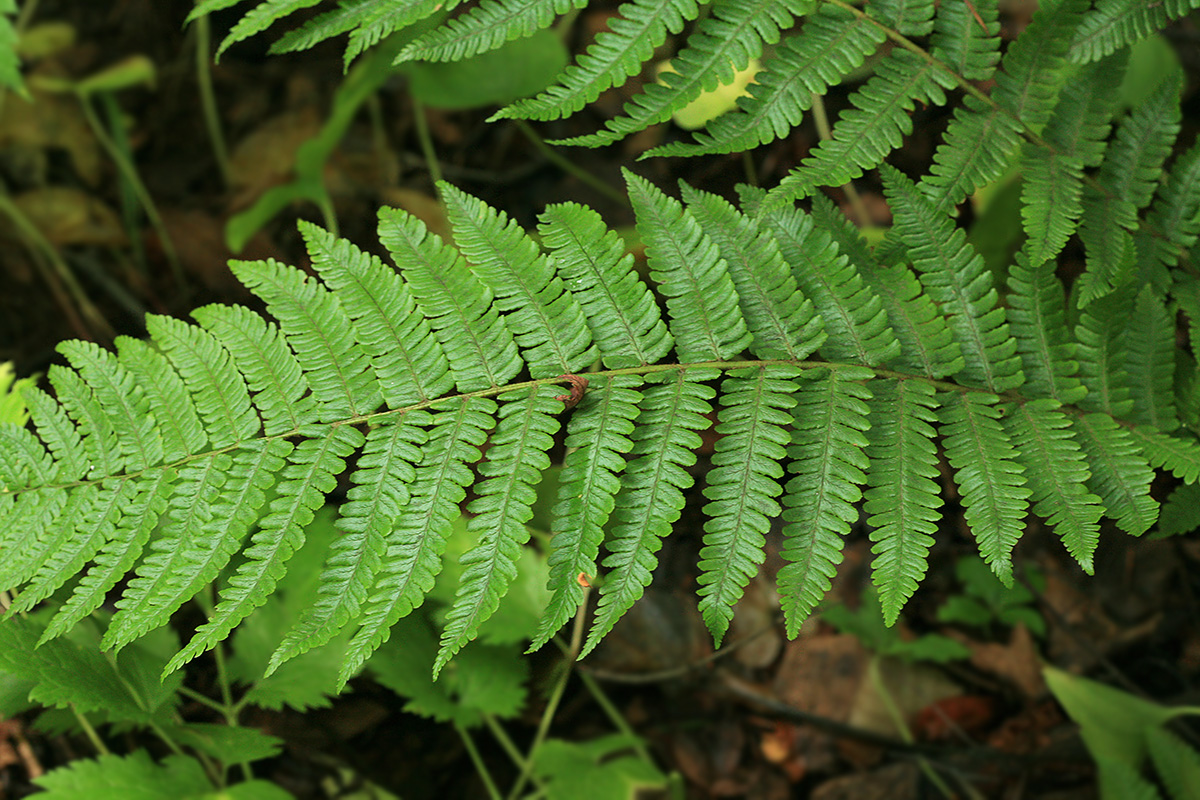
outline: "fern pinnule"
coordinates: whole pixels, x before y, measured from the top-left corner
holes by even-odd
[[[1134,305],[1134,314],[1125,333],[1126,353],[1126,371],[1128,375],[1132,405],[1127,417],[1133,422],[1152,425],[1165,432],[1173,431],[1179,426],[1173,377],[1175,360],[1175,316],[1168,312],[1162,297],[1148,284],[1139,292]]]
[[[906,50],[897,48],[876,65],[875,73],[862,88],[849,98],[853,107],[842,114],[828,139],[823,140],[798,168],[794,169],[768,193],[768,203],[781,203],[808,196],[817,187],[823,185],[841,185],[861,176],[865,170],[878,166],[889,153],[899,147],[912,128],[911,112],[917,103],[942,106],[946,101],[945,89],[954,85],[938,67]]]
[[[966,363],[959,376],[967,384],[1001,392],[1020,386],[1024,379],[1015,341],[1010,335],[1004,308],[999,305],[997,292],[982,259],[966,241],[965,233],[954,227],[952,220],[937,211],[933,203],[919,192],[913,183],[899,171],[885,165],[883,172],[886,193],[893,210],[896,230],[908,248],[910,256],[930,297],[945,309],[950,327],[963,353]]]
[[[387,543],[411,499],[408,488],[416,476],[415,464],[421,462],[421,446],[427,438],[426,428],[432,420],[426,411],[409,411],[397,420],[390,420],[369,430],[354,472],[351,477],[353,484],[334,524],[341,533],[332,543],[320,576],[316,600],[285,636],[271,657],[266,674],[271,674],[284,661],[327,643],[352,620],[357,617],[373,586]]]
[[[929,35],[934,28],[935,0],[875,0],[866,7],[870,16],[889,28],[894,29],[906,37],[917,37]]]
[[[571,286],[583,309],[604,365],[610,368],[632,367],[655,363],[670,352],[675,341],[662,319],[659,307],[646,284],[639,280],[633,268],[633,259],[616,233],[608,229],[595,211],[575,203],[549,206],[540,217],[540,231],[556,270]]]
[[[382,400],[392,409],[442,396],[453,388],[453,383],[441,345],[433,335],[429,322],[418,311],[411,291],[395,270],[373,256],[313,225],[302,221],[299,225],[314,268],[328,287],[335,292],[352,325],[355,340],[369,356],[374,373],[381,386]]]
[[[443,349],[457,388],[465,392],[503,385],[521,370],[521,361],[512,333],[504,324],[497,309],[492,303],[492,293],[469,270],[461,255],[427,230],[419,220],[401,211],[386,208],[379,211],[380,238],[404,276]]]
[[[984,81],[990,79],[1000,59],[1001,27],[999,21],[999,0],[974,0],[970,3],[945,3],[939,5],[931,37],[932,55],[946,65],[956,74],[973,81]]]
[[[1058,92],[1072,72],[1067,61],[1068,36],[1077,26],[1088,5],[1088,0],[1064,0],[1056,4],[1040,6],[1024,32],[1007,50],[1001,63],[1001,69],[996,75],[996,89],[993,94],[994,101],[1030,129],[1040,129],[1051,115]]]
[[[550,462],[547,452],[553,445],[559,422],[556,415],[563,410],[562,401],[556,398],[557,388],[550,386],[538,386],[530,390],[501,396],[499,419],[486,459],[478,468],[483,480],[476,486],[477,497],[467,507],[475,516],[468,522],[468,530],[479,542],[460,559],[465,569],[454,601],[447,614],[438,654],[433,667],[435,677],[455,653],[476,636],[480,625],[493,614],[517,571],[516,562],[530,534],[525,524],[532,515],[532,506],[536,498],[535,486]]]
[[[695,19],[699,12],[698,0],[632,0],[619,6],[615,17],[609,21],[608,30],[598,33],[594,42],[573,64],[566,67],[556,83],[536,96],[516,101],[497,112],[489,119],[515,118],[519,119],[550,120],[568,116],[596,99],[605,90],[639,73],[656,48],[665,41],[667,34],[680,32],[688,20]]]
[[[559,140],[554,143],[594,147],[612,143],[656,123],[666,120],[705,91],[714,89],[718,84],[730,82],[736,70],[744,69],[751,59],[760,56],[764,44],[773,44],[779,39],[780,31],[791,26],[796,15],[807,12],[811,7],[811,0],[714,0],[711,16],[701,21],[685,47],[672,62],[675,72],[663,72],[662,83],[649,84],[624,106],[625,115],[609,120],[602,131],[592,134]]]
[[[1087,574],[1093,572],[1093,555],[1099,539],[1099,519],[1103,511],[1099,498],[1087,491],[1086,484],[1091,474],[1082,450],[1073,435],[1071,420],[1055,400],[1039,399],[1023,403],[1006,404],[1002,422],[1016,449],[1016,460],[1023,466],[1033,511],[1052,525],[1069,552]]]
[[[631,435],[640,412],[642,379],[636,376],[614,376],[601,380],[593,379],[572,415],[567,430],[566,453],[559,481],[558,501],[553,509],[553,535],[547,558],[551,596],[530,646],[531,651],[542,646],[575,614],[584,597],[580,576],[587,582],[598,574],[597,561],[606,523],[610,519],[621,483],[620,474],[625,467],[625,454],[633,450]]]
[[[1074,434],[1086,456],[1091,475],[1087,482],[1088,490],[1101,498],[1106,513],[1121,529],[1134,536],[1140,535],[1151,528],[1158,516],[1158,504],[1150,495],[1150,485],[1154,478],[1154,472],[1139,455],[1139,450],[1131,432],[1105,414],[1093,413],[1078,418],[1073,425]]]
[[[943,397],[938,413],[943,445],[962,499],[965,517],[977,542],[980,554],[1006,586],[1012,582],[1011,552],[1022,533],[1029,494],[1023,468],[1016,460],[1016,454],[1011,440],[1000,421],[1003,411],[996,406],[997,397],[971,391],[955,391]]]
[[[773,53],[764,58],[763,69],[747,88],[749,96],[738,99],[738,109],[721,115],[695,136],[695,143],[673,142],[651,149],[642,157],[685,156],[728,153],[749,150],[787,136],[800,122],[803,114],[812,104],[814,96],[823,94],[832,85],[860,66],[884,39],[885,34],[865,16],[856,15],[835,5],[823,4],[805,19],[802,34],[785,37]]]
[[[529,236],[507,216],[448,184],[440,184],[447,215],[455,232],[455,245],[468,261],[472,272],[493,294],[495,307],[506,313],[505,324],[512,333],[533,378],[546,378],[579,370],[595,361],[597,356],[583,310],[573,294],[566,291],[563,280],[555,274],[547,258]]]
[[[779,572],[778,580],[788,636],[797,636],[801,624],[822,600],[842,559],[842,539],[859,518],[858,503],[869,463],[863,451],[867,438],[870,391],[862,384],[873,377],[873,371],[859,367],[833,369],[820,376],[806,375],[799,388],[792,414],[793,439],[788,449],[790,479],[786,485],[783,504],[784,540],[781,554],[786,563]]]
[[[442,567],[442,558],[454,519],[460,515],[460,504],[475,476],[469,466],[480,459],[480,448],[495,425],[496,403],[491,398],[467,397],[433,415],[414,478],[409,485],[410,502],[398,518],[376,572],[375,582],[363,607],[358,628],[349,642],[339,673],[339,683],[343,685],[360,670],[372,653],[389,637],[391,626],[422,604]],[[274,664],[283,660],[278,654],[271,659]]]
[[[722,407],[718,413],[717,440],[704,494],[710,502],[704,506],[706,521],[698,575],[701,614],[718,647],[734,616],[734,607],[765,557],[766,534],[781,509],[776,499],[781,494],[782,460],[791,437],[788,428],[798,386],[795,380],[801,373],[796,367],[777,366],[735,371],[722,382]]]
[[[1079,365],[1075,358],[1077,346],[1068,333],[1064,288],[1055,275],[1053,262],[1031,263],[1025,253],[1020,251],[1009,269],[1008,315],[1010,330],[1017,342],[1027,394],[1054,398],[1064,404],[1076,404],[1088,393],[1078,376]]]
[[[760,358],[800,361],[817,349],[826,338],[822,320],[815,312],[812,302],[801,294],[794,277],[784,262],[776,242],[753,219],[738,212],[730,203],[716,195],[698,191],[683,183],[683,196],[689,211],[717,246],[733,280],[742,313],[751,336],[750,351]]]
[[[76,371],[68,367],[53,364],[47,374],[58,401],[77,426],[89,467],[86,474],[89,479],[118,474],[123,470],[124,463],[111,421],[96,400],[91,390]],[[32,464],[37,463],[30,460],[25,463]]]
[[[201,626],[187,645],[168,662],[163,674],[172,672],[225,639],[237,624],[265,601],[286,569],[286,562],[304,541],[303,528],[308,525],[345,468],[345,460],[363,444],[363,434],[353,427],[342,425],[315,429],[286,456],[286,464],[279,473],[283,479],[275,486],[276,493],[244,553],[246,560],[230,579],[208,621]]]
[[[524,0],[504,3],[499,0],[484,0],[460,16],[448,20],[444,25],[425,34],[406,46],[397,57],[397,63],[415,60],[440,62],[445,61],[458,61],[499,48],[509,41],[530,35],[551,25],[557,17],[572,10],[586,7],[588,0]]]
[[[934,429],[936,400],[933,386],[919,381],[876,379],[867,384],[872,395],[865,453],[870,465],[864,497],[874,560],[872,566],[873,582],[877,588],[885,623],[891,625],[895,623],[903,606],[916,590],[927,569],[927,554],[934,541],[941,506],[938,463]]]
[[[886,363],[900,355],[901,346],[889,324],[881,298],[863,280],[856,267],[837,247],[829,234],[816,228],[810,216],[794,208],[784,207],[763,212],[762,219],[773,235],[803,294],[812,300],[823,321],[827,337],[820,347],[821,354],[829,360],[874,365]]]
[[[33,437],[27,429],[11,424],[0,426],[0,430],[29,446],[28,450],[22,447],[14,451],[10,449],[0,461],[5,466],[0,469],[11,470],[6,481],[14,486],[22,485],[22,475],[13,468],[25,464],[30,476],[49,482],[46,476],[53,475],[61,482],[79,480],[88,472],[89,458],[80,430],[67,415],[65,407],[34,385],[22,388],[21,396],[26,405],[37,435]],[[0,444],[6,440],[6,436],[0,436]],[[199,444],[203,445],[204,441],[202,433]],[[48,453],[41,443],[45,443]],[[18,455],[23,452],[30,455]]]
[[[1179,263],[1184,253],[1193,248],[1200,237],[1200,141],[1196,141],[1190,149],[1176,159],[1167,174],[1167,182],[1159,187],[1154,201],[1149,210],[1147,221],[1150,228],[1157,232],[1157,237],[1154,241],[1153,253],[1164,266],[1171,268]],[[1200,319],[1195,315],[1190,315],[1192,320]]]
[[[1185,16],[1191,9],[1200,8],[1200,0],[1165,0],[1155,3],[1143,3],[1138,0],[1101,0],[1085,16],[1075,33],[1071,46],[1071,59],[1077,63],[1094,61],[1146,38],[1167,25],[1170,21]]]

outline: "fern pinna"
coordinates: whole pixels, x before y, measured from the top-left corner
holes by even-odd
[[[722,198],[683,186],[683,204],[631,173],[627,184],[651,271],[646,280],[596,213],[575,203],[552,206],[541,215],[541,246],[502,213],[448,185],[441,186],[456,245],[449,246],[404,211],[382,210],[378,231],[398,270],[310,223],[301,226],[316,276],[272,261],[233,263],[234,273],[264,302],[273,322],[241,307],[212,305],[194,311],[195,324],[153,315],[147,341],[119,338],[115,353],[81,341],[59,346],[67,363],[48,372],[56,396],[26,387],[32,427],[0,426],[0,589],[17,592],[10,614],[28,609],[61,589],[65,598],[42,639],[59,636],[99,606],[127,573],[104,644],[118,649],[158,626],[224,571],[228,576],[206,621],[167,668],[175,669],[223,640],[275,588],[315,511],[346,476],[338,528],[312,606],[282,642],[270,668],[352,629],[341,677],[348,680],[433,586],[450,529],[465,497],[473,537],[434,668],[442,668],[491,615],[513,579],[540,477],[564,427],[567,448],[549,555],[551,597],[534,646],[550,640],[584,600],[580,576],[601,585],[587,652],[643,594],[691,485],[700,438],[715,412],[717,440],[703,491],[708,500],[699,568],[700,608],[719,641],[743,590],[762,562],[767,528],[782,517],[784,566],[777,580],[792,634],[828,591],[846,537],[865,510],[884,613],[891,622],[922,579],[942,503],[936,443],[940,440],[981,553],[1000,577],[1011,578],[1011,554],[1031,511],[1046,519],[1088,571],[1103,515],[1135,535],[1153,526],[1152,467],[1164,467],[1190,483],[1200,475],[1194,395],[1175,388],[1177,367],[1169,306],[1150,283],[1138,293],[1127,285],[1083,307],[1068,327],[1064,291],[1050,263],[1019,254],[1005,294],[936,200],[895,169],[883,173],[895,219],[892,263],[883,265],[828,203],[808,213],[748,192],[741,211]]]

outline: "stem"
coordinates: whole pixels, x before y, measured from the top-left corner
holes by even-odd
[[[86,717],[83,713],[79,711],[75,704],[71,702],[70,707],[74,715],[84,731],[86,736],[100,755],[112,755],[108,749]]]
[[[613,187],[589,172],[583,169],[549,145],[541,138],[527,121],[513,118],[512,123],[530,140],[545,158],[565,172],[598,191],[607,197],[622,205],[627,205],[629,201],[625,195]]]
[[[491,800],[503,800],[503,796],[499,791],[473,741],[468,731],[459,723],[455,721],[454,726],[463,742],[468,754],[480,777]]]
[[[517,800],[529,779],[538,751],[545,740],[568,683],[572,670],[582,646],[584,624],[590,587],[585,587],[582,599],[578,607],[574,620],[570,645],[564,654],[563,668],[539,721],[539,725],[525,761],[509,795],[509,800]]]
[[[159,237],[164,254],[180,289],[186,288],[187,282],[173,243],[151,196],[142,182],[132,161],[128,160],[116,145],[97,117],[89,99],[83,95],[79,95],[79,100],[86,119],[93,133],[116,165],[123,178],[127,181],[143,207],[149,221]]]
[[[224,185],[227,189],[231,182],[231,173],[228,150],[222,127],[213,87],[210,62],[211,42],[211,26],[208,14],[198,17],[195,24],[196,38],[196,68],[197,80],[205,123],[213,153]]]
[[[427,120],[425,106],[414,96],[412,102],[418,139],[431,179],[434,184],[435,191],[440,191],[437,186],[443,179],[437,155],[434,147]]]
[[[579,671],[580,679],[595,701],[601,708],[617,730],[629,738],[633,743],[632,747],[641,758],[649,763],[653,763],[653,759],[641,739],[637,735],[624,717],[607,696],[596,680],[585,672]]]

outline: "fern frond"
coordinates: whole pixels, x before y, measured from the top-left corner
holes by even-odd
[[[1103,511],[1099,498],[1087,491],[1086,484],[1091,474],[1080,446],[1073,437],[1070,420],[1055,400],[1043,399],[1005,405],[1002,421],[1016,448],[1016,459],[1023,467],[1030,491],[1033,511],[1052,525],[1070,553],[1088,574],[1093,572],[1093,555],[1099,539],[1099,519]]]
[[[33,472],[45,476],[56,474],[58,480],[65,482],[79,480],[88,470],[89,460],[80,431],[67,415],[64,407],[36,386],[25,386],[20,393],[25,402],[39,439],[48,447],[50,455],[40,455],[33,460]],[[9,454],[3,461],[11,468],[21,461]],[[32,443],[34,438],[21,433],[21,437]],[[13,479],[11,484],[17,487],[19,479]],[[15,427],[5,427],[10,431],[22,430]]]
[[[684,505],[683,491],[691,487],[694,479],[686,469],[696,462],[695,450],[701,441],[696,431],[707,429],[715,391],[701,382],[714,379],[719,373],[709,369],[680,369],[674,377],[650,376],[645,386],[628,465],[621,477],[621,487],[613,513],[613,524],[606,544],[610,554],[602,563],[609,570],[600,591],[600,600],[591,629],[580,657],[591,651],[624,613],[641,597],[657,562],[656,554]]]
[[[232,45],[251,37],[265,30],[277,21],[297,11],[316,5],[321,0],[263,0],[259,4],[245,14],[231,30],[218,47],[216,53],[216,59]],[[215,0],[195,8],[189,16],[189,20],[235,4],[236,0]]]
[[[788,429],[796,399],[800,370],[794,367],[762,367],[754,370],[734,371],[722,384],[722,401],[716,432],[723,437],[717,440],[704,496],[711,501],[703,508],[709,519],[705,526],[698,576],[701,613],[718,647],[734,616],[734,607],[764,559],[765,535],[781,509],[776,499],[781,492],[782,460],[791,437]]]
[[[817,311],[823,319],[827,338],[820,348],[822,355],[831,360],[850,360],[857,363],[875,365],[889,362],[900,354],[900,345],[888,323],[882,300],[862,279],[853,263],[840,253],[829,235],[815,227],[811,218],[797,209],[785,207],[764,212],[761,217],[771,231],[802,292],[813,301]]]
[[[554,508],[553,536],[548,557],[550,598],[529,651],[542,647],[574,614],[585,596],[578,579],[581,574],[588,580],[597,574],[596,564],[605,526],[611,516],[620,484],[619,475],[625,466],[624,454],[633,450],[631,436],[639,412],[641,379],[635,376],[615,376],[590,384],[568,425],[567,449],[559,482],[558,501]]]
[[[384,402],[392,409],[438,397],[450,390],[453,384],[440,343],[436,339],[428,322],[417,310],[411,291],[397,273],[379,260],[314,225],[301,221],[299,225],[314,268],[328,287],[337,293],[340,303],[352,321],[355,339],[370,357],[374,373],[380,383]]]
[[[739,308],[737,295],[731,278],[717,248],[703,231],[699,223],[674,198],[669,198],[645,179],[625,170],[631,204],[637,217],[637,228],[645,245],[652,276],[665,296],[671,320],[671,329],[680,361],[686,363],[729,358],[748,346],[751,338]]]
[[[1080,367],[1080,379],[1089,392],[1078,402],[1084,409],[1104,413],[1116,418],[1126,417],[1132,409],[1131,384],[1127,369],[1127,351],[1125,321],[1132,317],[1134,300],[1131,290],[1127,288],[1098,300],[1081,311],[1074,332],[1078,344],[1077,355]]]
[[[1163,0],[1153,3],[1146,3],[1139,0],[1098,0],[1095,8],[1089,11],[1076,31],[1071,47],[1071,59],[1079,64],[1094,61],[1139,41],[1164,27],[1172,20],[1182,17],[1192,9],[1200,8],[1200,0]]]
[[[1175,358],[1175,323],[1173,315],[1169,314],[1162,299],[1151,286],[1144,286],[1136,299],[1133,316],[1128,322],[1125,337],[1127,347],[1126,364],[1132,407],[1128,417],[1135,422],[1152,425],[1165,432],[1173,431],[1179,424],[1175,403],[1174,380]]]
[[[443,182],[440,187],[447,215],[454,230],[456,247],[467,259],[476,277],[493,292],[495,306],[506,314],[504,320],[522,351],[532,377],[536,379],[574,372],[595,361],[597,356],[581,306],[559,277],[555,275],[547,258],[527,234],[504,214]]]
[[[396,528],[387,539],[387,549],[378,568],[375,584],[362,612],[361,625],[348,645],[339,674],[339,682],[343,685],[360,670],[367,658],[388,638],[391,626],[421,604],[441,569],[441,561],[453,520],[460,514],[459,505],[474,477],[469,465],[479,461],[481,447],[495,423],[496,403],[489,398],[463,398],[455,409],[442,411],[434,416],[413,481],[409,485],[410,502],[396,521]]]
[[[300,365],[277,326],[264,320],[258,315],[243,307],[210,305],[195,310],[192,315],[207,331],[221,341],[232,356],[238,370],[244,377],[249,389],[254,392],[254,402],[262,416],[264,432],[269,436],[296,430],[317,420],[317,406]]]
[[[151,416],[157,425],[163,460],[171,463],[202,449],[207,442],[198,414],[182,380],[162,354],[141,340],[127,337],[118,337],[115,342],[118,349],[118,359],[121,365],[130,372],[149,402]]]
[[[656,123],[666,120],[705,91],[731,81],[735,72],[746,67],[751,59],[760,56],[764,43],[773,44],[778,41],[781,30],[790,27],[795,16],[811,10],[812,0],[714,0],[711,16],[701,21],[685,47],[672,62],[675,71],[663,73],[662,83],[649,84],[623,107],[626,115],[606,121],[605,129],[594,134],[559,140],[553,143],[594,147],[612,143]]]
[[[891,328],[900,344],[900,352],[892,363],[938,379],[957,372],[965,365],[960,350],[944,318],[934,303],[921,289],[919,281],[906,265],[898,264],[887,266],[879,262],[850,221],[823,194],[812,197],[812,219],[818,228],[831,236],[838,249],[856,266],[866,283],[881,299]]]
[[[1160,185],[1147,217],[1148,226],[1159,234],[1151,251],[1163,265],[1170,268],[1179,263],[1182,253],[1194,247],[1200,235],[1200,139],[1191,148],[1175,160],[1168,172],[1166,183]]]
[[[894,625],[901,609],[914,592],[927,571],[927,554],[933,543],[942,504],[937,478],[939,474],[934,430],[936,399],[932,385],[918,381],[876,379],[869,384],[871,399],[865,452],[870,464],[864,505],[875,557],[872,570],[886,624]]]
[[[906,50],[897,48],[888,57],[877,64],[875,75],[857,92],[849,97],[853,108],[842,114],[828,139],[822,141],[798,168],[792,170],[768,195],[767,203],[782,203],[809,196],[817,186],[845,184],[862,175],[865,170],[878,166],[889,153],[900,146],[904,137],[912,131],[911,112],[917,103],[941,105],[947,101],[943,88],[951,88],[953,84],[938,67]]]
[[[280,472],[283,479],[276,485],[276,494],[244,554],[247,560],[231,578],[209,620],[199,628],[186,646],[168,662],[163,673],[172,672],[226,638],[231,630],[266,599],[285,570],[287,561],[304,540],[303,530],[336,483],[336,478],[345,468],[345,459],[363,444],[363,434],[349,426],[332,426],[311,431],[312,438],[305,439],[287,455],[287,464]]]
[[[691,213],[714,242],[731,275],[752,340],[749,350],[761,359],[801,360],[817,349],[825,339],[822,320],[815,312],[811,301],[802,295],[775,242],[754,220],[741,214],[729,203],[719,196],[693,189],[681,183],[683,197]]]
[[[442,9],[448,10],[458,5],[458,0],[450,0],[446,2],[439,0],[407,0],[403,2],[398,2],[382,3],[373,9],[373,13],[358,21],[348,40],[347,48],[344,57],[344,63],[348,66],[352,60],[393,33],[409,26]]]
[[[483,481],[476,487],[477,498],[470,503],[468,510],[475,515],[468,524],[468,531],[477,538],[478,544],[462,556],[461,562],[465,567],[456,598],[447,614],[438,654],[433,666],[434,676],[478,632],[479,626],[491,616],[516,573],[516,562],[530,534],[524,523],[532,516],[532,505],[536,498],[535,486],[549,463],[548,453],[560,424],[555,415],[563,410],[562,401],[556,399],[554,387],[540,386],[526,392],[502,396],[497,428],[491,439],[487,458],[478,469]]]
[[[788,635],[796,636],[802,623],[823,598],[842,556],[842,539],[860,516],[855,504],[860,500],[868,462],[863,452],[867,438],[870,391],[862,384],[874,376],[870,370],[852,367],[832,370],[820,377],[810,377],[800,384],[793,413],[793,436],[788,451],[790,476],[783,501],[784,541],[781,554],[786,563],[779,572],[778,582]]]
[[[111,421],[106,413],[96,400],[93,393],[75,370],[57,365],[52,365],[47,374],[56,396],[69,416],[74,421],[81,436],[87,461],[90,466],[87,475],[89,479],[122,473],[124,463]],[[48,483],[49,479],[41,478]]]
[[[934,204],[938,213],[949,214],[955,206],[977,189],[995,180],[1003,174],[1020,142],[1020,125],[1006,110],[997,105],[990,105],[972,95],[967,95],[957,108],[940,144],[935,150],[929,172],[921,181],[921,187]]]
[[[1080,19],[1089,4],[1088,0],[1063,0],[1057,3],[1040,5],[1027,28],[1007,50],[1001,63],[1001,71],[996,74],[996,89],[992,97],[998,105],[1011,113],[1029,128],[1038,129],[1049,119],[1056,96],[1070,72],[1067,60],[1068,35],[1077,28]]]
[[[509,41],[531,35],[536,31],[550,26],[557,16],[586,6],[589,0],[520,0],[514,1],[484,0],[464,14],[427,33],[405,47],[396,58],[397,63],[414,60],[433,61],[459,61],[497,48]]]
[[[1088,393],[1077,375],[1079,365],[1075,358],[1077,345],[1067,336],[1065,293],[1054,272],[1053,261],[1033,265],[1023,251],[1017,254],[1015,262],[1010,268],[1008,301],[1011,333],[1016,340],[1028,393],[1053,398],[1064,404],[1076,404]]]
[[[346,33],[365,23],[378,13],[378,9],[383,5],[393,5],[392,0],[340,0],[338,8],[318,14],[301,25],[281,35],[269,48],[269,52],[276,54],[288,53],[311,48],[324,41]],[[193,11],[193,17],[198,15]]]
[[[549,206],[540,217],[540,232],[546,245],[551,248],[550,258],[555,269],[570,286],[581,304],[604,364],[611,368],[630,367],[655,363],[669,352],[675,342],[661,317],[659,308],[647,286],[639,280],[632,267],[633,258],[618,235],[607,228],[598,214],[589,208],[572,203]]]
[[[502,385],[521,370],[521,362],[513,336],[492,304],[492,293],[470,273],[461,256],[428,231],[422,222],[403,211],[384,208],[379,211],[379,236],[404,276],[443,348],[456,384],[461,391],[470,391]]]
[[[1200,444],[1193,436],[1186,434],[1174,436],[1168,435],[1155,428],[1143,425],[1133,428],[1131,432],[1134,440],[1141,444],[1141,448],[1152,466],[1166,469],[1187,484],[1194,484],[1200,476]]]
[[[928,35],[933,29],[935,4],[932,0],[875,0],[866,7],[872,18],[879,20],[882,24],[897,31],[907,37],[916,37]]]
[[[965,368],[958,373],[963,383],[1000,392],[1020,386],[1024,380],[1015,340],[1010,335],[1004,308],[998,304],[998,295],[982,259],[966,241],[965,234],[900,172],[886,165],[882,169],[886,192],[894,214],[894,225],[904,243],[930,297],[942,306],[949,316],[949,324],[966,360]]]
[[[1158,515],[1158,504],[1150,495],[1150,485],[1154,476],[1128,430],[1120,426],[1109,416],[1102,414],[1088,414],[1078,419],[1073,426],[1075,436],[1086,456],[1091,475],[1087,483],[1088,490],[1101,498],[1106,514],[1123,530],[1132,535],[1140,535],[1152,527]]]
[[[557,83],[536,96],[516,101],[493,115],[490,120],[506,118],[550,120],[568,116],[596,99],[605,90],[640,72],[655,50],[666,39],[667,33],[679,33],[687,21],[696,18],[699,12],[698,0],[633,0],[618,7],[616,16],[608,22],[608,30],[599,32],[593,44],[563,71]]]
[[[42,635],[39,644],[62,635],[103,604],[109,591],[132,569],[160,518],[166,510],[169,497],[173,489],[174,472],[167,470],[155,470],[147,473],[141,481],[130,481],[129,485],[136,488],[136,495],[129,497],[113,534],[96,555],[87,574],[82,577],[70,596],[54,615]]]
[[[998,0],[972,0],[972,3],[941,3],[937,11],[931,42],[934,57],[968,80],[981,81],[990,79],[1000,59],[999,47],[1001,43]]]
[[[748,88],[749,96],[738,100],[739,108],[712,121],[703,132],[696,132],[694,143],[674,142],[651,149],[643,157],[684,156],[728,153],[749,150],[786,136],[799,124],[803,114],[812,104],[814,95],[823,94],[832,85],[862,64],[884,39],[885,34],[866,17],[829,4],[824,4],[805,20],[801,34],[786,37],[763,62],[763,67]]]
[[[343,533],[331,545],[321,574],[316,601],[290,630],[276,649],[267,668],[268,676],[284,661],[327,643],[352,619],[357,616],[373,585],[387,542],[410,501],[408,486],[416,476],[414,465],[422,460],[421,446],[428,437],[425,428],[432,420],[424,411],[409,411],[398,419],[368,430],[356,468],[351,478],[354,485],[347,493],[347,501],[341,506],[335,527]]]
[[[216,337],[208,332],[169,317],[148,314],[146,323],[147,329],[158,348],[165,353],[182,378],[199,414],[210,445],[214,448],[223,448],[247,440],[260,430],[260,420],[250,402],[248,388],[244,377],[235,367],[230,354]]]
[[[1130,233],[1138,226],[1138,211],[1148,204],[1162,172],[1162,166],[1180,129],[1179,95],[1181,75],[1177,71],[1161,82],[1156,90],[1120,124],[1097,177],[1098,188],[1086,187],[1084,197],[1084,211],[1079,235],[1086,248],[1087,268],[1081,276],[1081,304],[1085,305],[1108,293],[1131,277],[1136,253]]]
[[[233,262],[231,269],[247,287],[266,302],[268,310],[275,316],[306,374],[307,382],[317,402],[319,420],[330,421],[350,416],[361,416],[376,410],[382,402],[379,387],[368,357],[355,345],[350,318],[337,298],[323,286],[293,268],[271,261]]]
[[[1015,459],[1016,453],[1009,437],[1000,423],[1002,412],[996,405],[996,397],[972,392],[956,392],[944,396],[938,415],[944,448],[962,498],[966,519],[977,541],[980,553],[996,575],[1008,586],[1012,580],[1011,552],[1023,530],[1029,494],[1023,467]]]

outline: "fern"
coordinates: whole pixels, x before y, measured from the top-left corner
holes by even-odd
[[[334,498],[342,507],[310,603],[269,661],[269,672],[315,646],[348,640],[339,675],[345,683],[433,589],[464,502],[470,539],[434,666],[439,670],[479,633],[516,577],[537,489],[559,443],[566,444],[549,548],[548,602],[532,646],[544,645],[579,611],[589,584],[600,594],[584,652],[592,651],[651,584],[659,550],[697,482],[706,501],[698,577],[701,614],[719,641],[763,556],[768,528],[784,521],[780,594],[791,634],[821,602],[839,565],[844,539],[865,528],[884,617],[891,624],[923,581],[946,490],[956,492],[983,559],[1005,581],[1029,512],[1044,518],[1082,568],[1089,571],[1104,517],[1135,536],[1156,524],[1155,469],[1187,485],[1200,480],[1195,359],[1177,343],[1176,310],[1197,319],[1196,281],[1183,274],[1200,231],[1200,146],[1168,160],[1179,131],[1179,75],[1170,76],[1113,129],[1113,88],[1123,77],[1128,47],[1195,3],[1047,2],[1001,57],[997,3],[872,2],[866,9],[808,0],[719,0],[683,41],[674,74],[632,98],[624,115],[574,143],[605,144],[660,121],[785,35],[749,97],[690,144],[666,143],[654,155],[732,153],[786,136],[819,95],[859,71],[863,81],[829,138],[776,188],[741,191],[741,206],[684,184],[681,203],[638,175],[625,179],[650,271],[644,276],[596,212],[571,202],[544,209],[536,239],[503,214],[453,186],[440,184],[453,245],[401,210],[381,210],[378,235],[392,265],[307,222],[300,225],[312,272],[267,260],[232,267],[267,312],[214,304],[194,311],[195,324],[151,315],[146,340],[118,339],[115,352],[82,342],[63,343],[46,392],[25,386],[29,424],[0,424],[0,591],[15,593],[11,613],[22,613],[58,592],[65,598],[41,638],[59,638],[111,596],[116,606],[103,646],[131,647],[214,581],[220,592],[194,636],[167,665],[172,671],[225,639],[277,590],[317,508]],[[700,15],[693,0],[633,0],[553,87],[498,114],[545,120],[568,115],[641,69],[656,47]],[[528,33],[582,2],[487,2],[414,40],[404,56],[456,60]],[[1021,172],[1024,240],[1002,287],[950,216],[958,202],[1016,165]],[[349,56],[433,13],[430,3],[347,0],[283,37],[277,47],[290,50],[348,33]],[[880,170],[894,225],[874,250],[818,189]],[[950,102],[950,89],[964,90],[929,170],[914,181],[885,163],[910,129],[914,104]],[[238,41],[315,2],[274,0],[256,4],[226,41]],[[1076,236],[1087,269],[1067,290],[1057,260]],[[1189,491],[1175,491],[1165,527],[1177,526]],[[711,465],[695,454],[713,428]],[[236,4],[209,0],[196,15]]]

